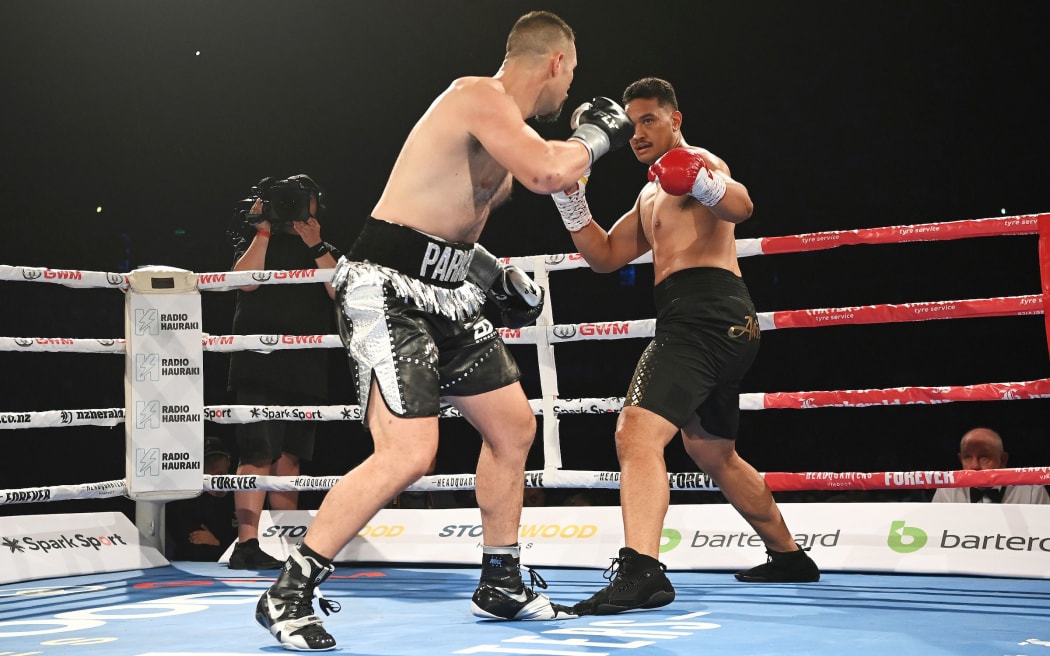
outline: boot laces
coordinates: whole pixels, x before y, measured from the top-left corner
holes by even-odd
[[[312,588],[307,587],[296,591],[291,595],[285,597],[288,607],[288,616],[297,620],[304,620],[319,621],[313,610],[313,600],[315,596],[319,607],[326,616],[341,610],[341,603],[325,598],[318,587]],[[311,622],[302,622],[306,624]]]
[[[625,559],[620,557],[611,558],[611,563],[603,573],[603,578],[611,582],[618,576],[620,571],[622,568]]]
[[[622,575],[626,577],[627,573],[623,571],[625,566],[630,570],[630,565],[629,560],[634,558],[616,557],[611,559],[611,563],[603,573],[603,577],[611,583]],[[666,572],[667,567],[664,563],[657,561],[657,564],[662,572]]]
[[[776,552],[766,549],[767,557],[767,563],[773,563],[775,557],[776,558],[790,555],[796,553],[795,551],[789,552]],[[801,552],[809,552],[811,549],[811,547],[803,547],[799,546],[801,547],[796,551]]]
[[[530,577],[529,589],[534,591],[537,586],[541,589],[548,589],[548,584],[537,571],[529,567],[526,567]]]
[[[324,613],[327,616],[341,611],[341,603],[327,599],[323,596],[319,588],[315,590],[319,607]]]

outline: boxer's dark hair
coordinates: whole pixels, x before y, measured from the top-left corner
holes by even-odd
[[[532,11],[520,17],[515,23],[511,30],[507,40],[506,52],[507,56],[536,55],[542,55],[547,53],[562,42],[567,42],[571,43],[575,41],[575,34],[571,27],[560,17],[548,11]]]
[[[665,80],[654,77],[646,77],[631,83],[624,91],[622,101],[624,105],[628,104],[631,100],[640,98],[645,99],[657,99],[660,105],[669,107],[674,111],[678,111],[678,103],[673,86]]]

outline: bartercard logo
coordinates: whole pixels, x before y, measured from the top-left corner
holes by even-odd
[[[661,553],[665,553],[670,551],[677,547],[682,541],[682,533],[676,529],[666,528],[662,530],[659,551]]]
[[[909,526],[903,521],[892,521],[890,530],[887,540],[887,544],[891,550],[903,554],[912,553],[924,547],[928,541],[928,537],[926,532],[920,528]]]

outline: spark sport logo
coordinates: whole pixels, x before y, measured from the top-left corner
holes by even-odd
[[[251,407],[250,414],[253,419],[280,420],[325,420],[325,416],[320,408],[309,410],[296,407]]]
[[[77,533],[71,537],[61,534],[57,536],[24,536],[20,538],[4,537],[0,543],[0,547],[7,548],[12,553],[38,552],[45,554],[54,551],[60,551],[86,549],[97,551],[105,548],[117,546],[128,546],[127,542],[118,534],[102,536],[88,536],[81,533]]]
[[[206,407],[204,410],[204,416],[206,420],[214,421],[215,420],[225,420],[232,419],[234,415],[233,408]]]

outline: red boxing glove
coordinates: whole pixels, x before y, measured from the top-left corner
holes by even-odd
[[[724,177],[712,172],[698,150],[679,146],[667,152],[649,168],[648,179],[653,182],[658,182],[663,190],[669,194],[679,196],[688,194],[706,206],[710,207],[718,204],[726,193],[726,183]]]

